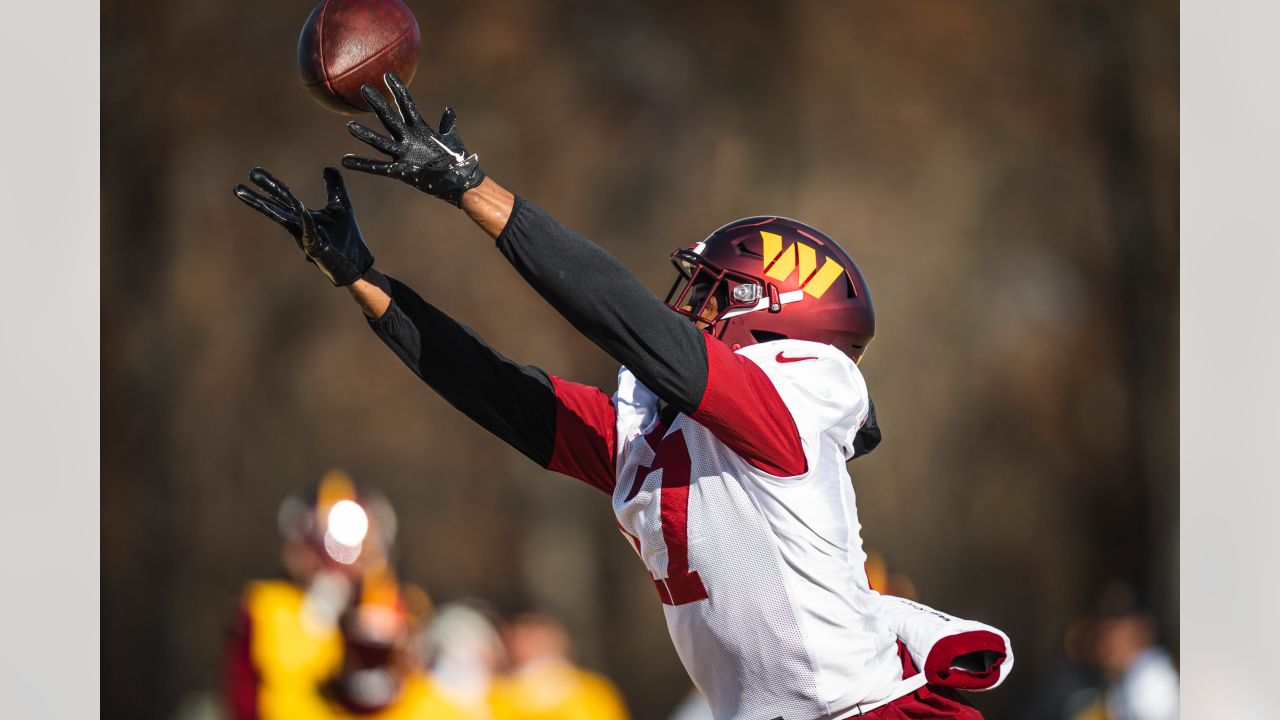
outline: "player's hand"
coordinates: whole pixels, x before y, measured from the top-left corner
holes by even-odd
[[[371,85],[362,86],[362,94],[391,137],[387,137],[354,121],[347,123],[348,131],[358,139],[392,158],[389,162],[350,155],[344,157],[342,163],[345,168],[398,179],[428,194],[460,206],[463,193],[479,184],[486,176],[479,166],[477,154],[468,154],[456,127],[456,114],[452,108],[446,107],[439,123],[439,129],[433,129],[422,117],[404,85],[395,74],[388,72],[384,78],[396,101],[398,111]]]
[[[286,186],[262,168],[256,168],[248,174],[252,182],[268,194],[263,196],[242,184],[235,187],[235,194],[240,200],[286,228],[294,238],[307,259],[314,264],[338,287],[353,284],[373,265],[374,259],[362,237],[341,174],[330,166],[324,172],[328,201],[321,210],[310,210],[299,201]]]

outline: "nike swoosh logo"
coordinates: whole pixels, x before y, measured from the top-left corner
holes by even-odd
[[[818,359],[816,356],[812,357],[784,357],[783,352],[779,352],[775,358],[778,363],[784,363],[797,362],[807,360],[814,360]]]
[[[436,137],[432,137],[431,140],[441,147],[459,163],[463,163],[466,159],[463,154],[451,150]]]

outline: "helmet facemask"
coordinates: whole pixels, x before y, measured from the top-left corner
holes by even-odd
[[[727,319],[752,311],[767,308],[769,302],[765,295],[764,285],[760,278],[719,268],[701,258],[691,250],[685,249],[672,254],[672,262],[677,271],[677,276],[664,302],[675,312],[686,317],[717,338],[722,337]]]

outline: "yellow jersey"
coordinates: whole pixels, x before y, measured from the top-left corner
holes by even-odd
[[[493,703],[496,720],[629,720],[627,710],[620,694],[613,684],[603,677],[563,661],[547,660],[535,663],[496,683],[493,690]]]

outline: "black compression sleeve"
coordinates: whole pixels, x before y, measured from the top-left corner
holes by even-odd
[[[510,219],[497,240],[498,248],[528,283],[580,332],[633,372],[651,391],[683,412],[691,414],[698,406],[706,387],[708,370],[705,341],[700,330],[687,320],[672,312],[611,254],[561,224],[536,205],[517,197]]]
[[[380,318],[368,320],[369,325],[409,368],[453,406],[541,466],[548,467],[554,451],[556,426],[556,398],[553,385],[545,373],[536,367],[520,365],[506,358],[491,348],[469,328],[459,323],[421,298],[413,290],[391,278],[392,304]]]

